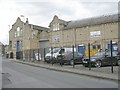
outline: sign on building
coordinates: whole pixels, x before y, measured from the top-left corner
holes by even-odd
[[[101,32],[99,31],[93,31],[91,32],[90,33],[90,38],[99,37],[101,36]]]

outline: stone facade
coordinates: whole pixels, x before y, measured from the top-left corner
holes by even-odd
[[[115,45],[115,49],[117,49],[116,46],[118,47],[119,42],[118,41],[118,36],[119,36],[118,32],[120,32],[118,28],[118,15],[116,14],[112,15],[104,16],[99,17],[89,18],[81,20],[71,21],[65,21],[61,19],[60,19],[55,15],[52,21],[49,26],[50,28],[50,45],[54,47],[63,47],[75,45],[76,46],[85,46],[86,49],[88,49],[88,44],[89,42],[91,46],[91,50],[96,49],[107,49],[109,48],[110,40],[112,40]]]
[[[120,43],[119,36],[120,38],[119,32],[120,32],[118,23],[119,25],[118,15],[116,14],[113,15],[110,15],[106,16],[96,17],[79,20],[73,21],[67,21],[57,18],[59,17],[55,15],[49,25],[49,29],[47,28],[31,24],[29,24],[28,19],[24,22],[18,17],[16,21],[12,26],[12,28],[9,32],[9,45],[10,51],[9,53],[13,54],[13,57],[16,57],[16,52],[30,49],[34,49],[50,47],[72,47],[73,45],[77,47],[78,47],[78,51],[79,49],[79,47],[83,47],[86,51],[88,48],[88,43],[90,43],[91,49],[91,50],[108,49],[110,48],[110,40],[112,40],[114,45],[114,47],[117,51]]]
[[[16,52],[23,51],[30,49],[36,49],[40,48],[39,42],[41,37],[40,36],[41,31],[43,33],[47,33],[49,29],[44,27],[39,26],[31,24],[30,25],[27,18],[26,21],[27,22],[24,22],[18,17],[16,21],[12,26],[12,28],[9,32],[9,42],[10,52],[8,53],[12,53],[14,59],[15,57],[16,59]],[[48,40],[48,37],[45,37],[43,38]]]

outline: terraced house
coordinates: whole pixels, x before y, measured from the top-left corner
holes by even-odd
[[[84,54],[86,53],[87,55],[88,43],[92,44],[91,45],[91,53],[92,55],[92,50],[94,51],[93,54],[97,51],[94,50],[105,49],[110,49],[110,40],[114,41],[113,42],[113,50],[118,50],[118,46],[120,46],[120,45],[118,45],[120,42],[119,34],[120,30],[118,32],[118,15],[116,14],[112,15],[104,16],[89,18],[88,18],[80,20],[71,21],[67,21],[57,18],[59,17],[55,15],[49,26],[50,28],[50,45],[54,47],[66,47],[74,45],[78,48],[78,51]]]
[[[9,53],[11,58],[16,58],[16,53],[22,51],[24,52],[25,50],[36,49],[40,48],[41,47],[45,47],[49,46],[49,35],[48,33],[49,29],[45,27],[42,27],[37,25],[29,24],[28,18],[27,20],[26,18],[26,22],[23,22],[20,18],[19,16],[16,21],[12,26],[11,30],[9,32],[9,46],[10,50]],[[23,54],[24,56],[24,53]]]

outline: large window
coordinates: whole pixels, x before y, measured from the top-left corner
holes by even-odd
[[[54,25],[53,23],[53,31],[55,31],[59,30],[59,23],[55,23]]]
[[[20,36],[20,27],[17,27],[17,36]]]
[[[21,30],[20,27],[17,27],[17,29],[14,34],[16,38],[17,37],[22,36],[23,32],[22,28]]]

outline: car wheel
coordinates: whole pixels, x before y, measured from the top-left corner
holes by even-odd
[[[101,61],[96,61],[95,63],[95,67],[98,68],[102,67],[101,66]]]

